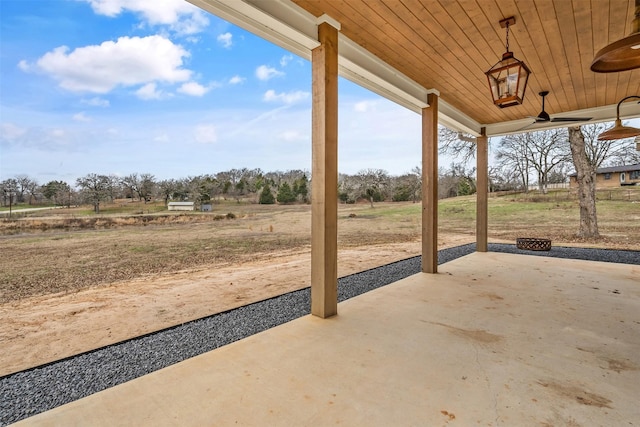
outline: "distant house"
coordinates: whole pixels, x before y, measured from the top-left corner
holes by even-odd
[[[194,202],[169,202],[168,205],[168,210],[171,211],[193,211],[195,207],[195,206]]]
[[[599,168],[596,172],[596,188],[609,187],[617,187],[629,185],[640,185],[640,164],[633,165],[617,166],[611,167]],[[577,173],[569,174],[571,188],[577,188]]]

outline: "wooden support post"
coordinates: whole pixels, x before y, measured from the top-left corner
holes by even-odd
[[[338,29],[323,21],[318,28],[318,38],[321,45],[312,51],[312,221],[311,274],[311,311],[313,315],[323,318],[331,317],[337,314],[337,211],[338,199],[337,188],[338,184],[337,149],[338,115]]]
[[[422,272],[429,273],[437,273],[438,243],[437,237],[438,219],[438,96],[434,94],[428,94],[429,107],[422,109]]]
[[[477,200],[476,231],[476,251],[481,252],[488,252],[488,159],[488,138],[485,133],[485,129],[482,127],[482,135],[476,139],[477,149],[477,188],[476,186]]]

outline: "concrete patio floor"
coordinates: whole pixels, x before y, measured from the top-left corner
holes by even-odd
[[[327,320],[307,316],[19,422],[17,426],[144,426],[264,425],[301,426],[345,425],[350,426],[471,426],[640,426],[640,266],[489,252],[475,253],[441,265],[437,275],[418,274],[340,303],[338,316]]]

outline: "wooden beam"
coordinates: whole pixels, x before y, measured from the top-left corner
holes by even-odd
[[[311,311],[313,315],[323,318],[331,317],[337,314],[337,211],[338,199],[337,188],[338,184],[337,149],[338,119],[338,29],[323,21],[318,27],[318,38],[321,45],[312,51],[312,226],[311,269]]]
[[[422,109],[422,272],[429,273],[437,273],[438,243],[437,239],[438,217],[438,96],[434,94],[428,94],[429,107]]]
[[[488,139],[484,128],[482,128],[482,135],[476,139],[477,157],[477,183],[476,187],[477,191],[476,238],[476,251],[481,252],[488,252],[488,159]]]

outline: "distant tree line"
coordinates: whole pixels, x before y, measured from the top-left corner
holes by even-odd
[[[216,173],[177,179],[158,180],[150,173],[134,173],[123,177],[91,173],[76,179],[73,185],[63,181],[52,181],[41,185],[26,175],[20,175],[0,182],[0,195],[3,207],[18,203],[31,205],[42,203],[50,203],[62,206],[89,204],[93,206],[95,212],[99,213],[101,204],[119,199],[137,200],[145,203],[162,199],[166,205],[171,201],[192,201],[199,205],[207,203],[218,203],[223,200],[247,201],[257,203],[274,204],[308,203],[310,197],[308,173],[301,170],[265,172],[259,169],[242,168]]]
[[[91,173],[76,179],[72,185],[63,181],[53,180],[41,185],[26,175],[20,175],[0,182],[0,188],[3,206],[22,204],[32,205],[46,203],[64,206],[83,204],[92,205],[95,212],[99,214],[101,204],[119,199],[136,200],[145,203],[161,199],[166,206],[170,201],[192,201],[199,205],[230,200],[264,204],[282,204],[309,203],[312,196],[310,190],[310,174],[302,170],[264,172],[259,169],[244,168],[184,178],[159,180],[151,173],[134,173],[126,176],[106,175]],[[421,200],[422,182],[421,167],[414,167],[410,172],[396,177],[381,169],[364,169],[353,175],[340,173],[338,183],[339,201],[346,204],[360,202],[368,203],[373,207],[374,203],[386,201],[408,201],[417,202]],[[475,168],[467,168],[461,164],[452,163],[448,168],[439,168],[439,197],[443,198],[474,194],[476,190],[475,179]],[[494,188],[504,188],[508,180],[494,169],[491,176],[497,183]]]

